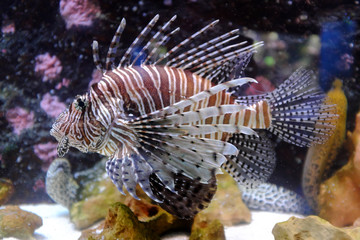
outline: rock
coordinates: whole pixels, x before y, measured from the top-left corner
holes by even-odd
[[[14,187],[11,181],[12,180],[6,179],[1,178],[0,181],[0,206],[4,204],[10,199],[14,192]]]
[[[0,209],[0,239],[7,237],[14,237],[20,239],[24,239],[28,240],[31,239],[35,239],[33,236],[34,231],[42,225],[42,219],[35,214],[22,210],[17,206],[7,206],[3,209]]]
[[[223,239],[225,240],[225,236],[224,227],[220,220],[216,219],[207,218],[206,215],[201,214],[197,214],[195,218],[192,227],[191,231],[190,240],[219,240]]]
[[[189,221],[181,220],[177,219],[159,207],[153,212],[154,214],[147,222],[139,221],[131,209],[122,203],[115,203],[110,207],[104,223],[100,225],[97,229],[87,230],[83,232],[79,240],[92,239],[141,239],[160,239],[160,234],[171,229],[176,229],[189,225]]]
[[[70,164],[68,160],[64,158],[56,158],[51,164],[47,172],[46,179],[46,190],[48,194],[55,202],[68,208],[70,208],[73,203],[77,201],[77,195],[79,187],[73,177],[71,173],[71,168]]]
[[[356,127],[353,133],[348,133],[349,140],[347,143],[351,155],[348,163],[335,173],[331,178],[327,180],[321,185],[319,198],[320,210],[319,216],[327,220],[334,225],[339,227],[352,225],[355,220],[360,217],[360,184],[359,186],[360,178],[360,111],[356,117]]]
[[[309,149],[307,153],[303,169],[302,182],[302,186],[305,197],[310,207],[318,213],[322,207],[319,204],[318,199],[320,187],[320,183],[325,180],[329,173],[329,171],[337,155],[345,140],[346,132],[347,103],[347,99],[342,88],[342,81],[338,79],[333,82],[333,89],[328,92],[326,100],[328,104],[336,104],[336,112],[333,113],[339,115],[334,131],[330,137],[322,144],[313,144]]]
[[[111,181],[111,180],[105,173],[103,169],[102,172],[97,172],[96,176],[88,177],[92,174],[84,174],[90,179],[83,180],[85,179],[80,180],[81,176],[77,176],[78,181],[85,185],[79,193],[81,200],[73,204],[70,210],[71,221],[74,223],[77,229],[83,229],[88,227],[107,216],[108,210],[111,205],[116,202],[119,202],[129,207],[138,219],[145,222],[151,220],[160,210],[163,211],[158,205],[154,205],[149,197],[138,187],[137,190],[137,194],[141,199],[140,201],[135,199],[129,194],[125,190],[126,196],[122,195]]]
[[[76,229],[82,229],[88,227],[97,221],[103,219],[106,215],[109,208],[114,202],[125,202],[126,197],[122,195],[113,184],[107,176],[106,178],[101,178],[93,182],[89,182],[83,191],[83,194],[87,196],[79,201],[74,203],[70,209],[71,220],[75,225]]]
[[[236,183],[232,177],[228,174],[224,172],[224,174],[218,175],[216,176],[218,185],[217,190],[208,208],[198,213],[197,216],[201,215],[201,219],[208,219],[207,221],[214,219],[218,219],[223,225],[227,226],[231,226],[240,223],[244,222],[249,223],[251,220],[251,215],[250,211],[244,203],[243,204],[241,193]]]
[[[335,240],[353,240],[360,239],[360,228],[339,228],[332,225],[327,221],[316,216],[309,216],[305,218],[300,218],[292,217],[287,221],[276,224],[272,231],[273,234],[276,240],[316,240],[320,239]]]

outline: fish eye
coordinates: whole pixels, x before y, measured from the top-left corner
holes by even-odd
[[[77,96],[75,100],[74,101],[74,106],[76,110],[77,108],[77,110],[82,112],[85,111],[87,105],[87,101],[86,101],[85,97],[81,96]]]

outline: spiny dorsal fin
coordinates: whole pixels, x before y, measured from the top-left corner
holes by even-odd
[[[156,15],[141,32],[135,39],[120,60],[118,67],[123,67],[135,65],[139,59],[143,57],[141,64],[149,64],[169,66],[191,71],[216,83],[227,81],[236,77],[228,78],[237,66],[245,67],[249,59],[258,47],[263,46],[262,42],[256,43],[250,46],[242,47],[246,42],[238,42],[234,41],[239,37],[239,30],[236,29],[214,38],[186,51],[186,47],[210,29],[214,27],[219,21],[215,20],[176,45],[160,57],[159,52],[160,50],[174,34],[178,32],[180,28],[171,29],[171,24],[176,20],[176,15],[160,27],[160,29],[154,34],[149,34],[159,19],[159,15]],[[114,36],[109,48],[104,69],[100,60],[97,41],[93,41],[93,56],[96,67],[103,72],[114,68],[114,62],[121,35],[124,30],[126,22],[123,18]],[[136,54],[137,48],[141,50]],[[145,40],[146,44],[142,44]]]
[[[135,39],[128,49],[127,50],[121,59],[119,64],[118,67],[123,66],[123,64],[125,64],[130,61],[131,53],[134,51],[134,47],[140,45],[144,39],[154,26],[158,20],[159,19],[159,15],[157,14],[148,24]]]
[[[181,42],[170,50],[162,57],[157,60],[154,64],[155,65],[160,63],[167,58],[173,57],[172,56],[172,54],[174,54],[185,46],[192,42],[195,38],[201,35],[205,32],[210,28],[214,27],[219,21],[220,20],[216,20],[214,21],[192,35]]]
[[[137,55],[132,62],[131,65],[135,64],[139,57],[143,55],[144,55],[147,50],[150,50],[150,46],[151,44],[155,44],[159,42],[159,38],[164,35],[164,34],[168,29],[170,26],[172,22],[174,22],[177,16],[175,14],[169,21],[165,23],[157,33],[153,35],[153,36],[146,44],[142,49]],[[158,48],[156,46],[155,48],[150,51],[152,52]],[[142,63],[145,64],[147,63]]]
[[[109,47],[106,60],[106,70],[110,70],[116,67],[114,65],[114,60],[116,56],[117,50],[119,46],[121,36],[125,28],[126,24],[126,20],[123,18],[120,24],[117,29]]]

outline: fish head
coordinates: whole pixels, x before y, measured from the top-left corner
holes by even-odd
[[[70,147],[74,147],[83,152],[96,151],[96,148],[101,144],[103,139],[102,136],[103,128],[101,124],[91,113],[91,106],[88,94],[76,96],[74,100],[68,109],[64,110],[57,118],[53,124],[50,133],[59,143],[57,150],[59,157],[63,157],[68,151]]]

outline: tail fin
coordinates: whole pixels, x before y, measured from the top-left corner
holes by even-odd
[[[328,105],[324,103],[325,95],[316,83],[313,73],[314,72],[301,68],[295,72],[283,83],[274,91],[263,95],[242,97],[239,97],[238,102],[248,104],[262,100],[267,100],[271,107],[271,113],[272,119],[270,128],[267,129],[285,141],[300,146],[310,146],[312,142],[317,143],[323,143],[333,130],[337,116],[334,112],[334,105]]]

